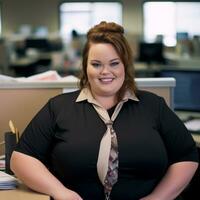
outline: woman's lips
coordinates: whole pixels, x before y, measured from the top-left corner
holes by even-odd
[[[103,83],[110,83],[115,79],[113,78],[100,78],[99,80]]]

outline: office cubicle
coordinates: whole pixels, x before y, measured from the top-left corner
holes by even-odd
[[[50,98],[58,94],[65,92],[73,91],[78,89],[78,85],[77,82],[41,82],[8,82],[0,83],[0,108],[1,112],[0,119],[0,141],[4,140],[4,133],[9,130],[8,120],[12,120],[20,132],[21,133],[25,127],[32,118],[39,110],[48,100]],[[172,91],[175,86],[175,78],[139,78],[135,80],[139,89],[147,90],[157,94],[164,97],[168,105],[173,108],[173,100]],[[3,145],[0,150],[0,156],[4,151]]]

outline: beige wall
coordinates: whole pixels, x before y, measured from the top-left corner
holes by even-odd
[[[123,24],[125,28],[129,33],[137,35],[141,35],[143,31],[143,24],[142,9],[142,5],[141,0],[123,0],[123,9],[124,7],[123,14]]]
[[[4,36],[5,36],[17,31],[21,24],[30,24],[34,27],[41,25],[47,26],[50,32],[57,32],[58,30],[58,22],[59,24],[58,15],[58,4],[59,0],[2,0],[1,2],[2,10],[1,8],[2,14],[2,32]]]
[[[59,14],[58,12],[60,0],[1,0],[2,24],[2,32],[3,36],[9,35],[17,31],[21,24],[29,24],[35,27],[41,25],[47,26],[50,33],[57,33],[59,29]],[[138,35],[142,33],[142,11],[141,13],[142,7],[141,0],[121,0],[124,6],[123,15],[123,23],[126,30],[130,33]]]

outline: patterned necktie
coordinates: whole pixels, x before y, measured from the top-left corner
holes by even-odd
[[[110,123],[105,124],[108,126],[106,127],[110,129],[111,139],[111,145],[108,164],[108,169],[104,182],[104,188],[105,192],[106,200],[108,199],[109,200],[109,198],[113,185],[117,182],[118,178],[118,168],[119,164],[118,155],[118,150],[117,137],[115,132],[112,126],[113,122],[111,120]]]
[[[93,105],[93,106],[99,115],[100,117],[104,122],[107,128],[107,129],[101,140],[99,151],[97,163],[97,170],[99,178],[105,189],[105,199],[108,200],[110,199],[110,195],[113,185],[117,182],[118,176],[118,168],[119,164],[118,157],[118,150],[117,139],[116,134],[113,128],[113,123],[121,109],[124,103],[130,99],[134,100],[135,101],[139,101],[135,94],[131,92],[128,89],[125,93],[124,96],[121,101],[117,105],[111,118],[109,116],[107,111],[96,101],[91,92],[89,88],[84,88],[79,95],[76,101],[76,102],[80,102],[86,100]]]
[[[117,137],[115,132],[113,128],[113,123],[122,107],[122,106],[125,101],[121,101],[116,107],[112,116],[110,120],[110,118],[107,111],[101,107],[94,104],[93,105],[95,109],[99,115],[102,120],[103,120],[107,127],[106,133],[104,135],[101,141],[100,146],[97,164],[97,170],[99,177],[101,181],[104,186],[105,195],[105,199],[108,200],[110,199],[110,195],[113,185],[117,182],[118,178],[118,168],[119,164],[118,157],[118,150]]]

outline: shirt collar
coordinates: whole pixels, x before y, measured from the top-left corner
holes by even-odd
[[[92,95],[92,94],[89,88],[83,88],[80,93],[76,100],[76,102],[80,102],[86,100],[90,103],[95,103],[93,104],[99,105],[99,104],[94,98]],[[122,101],[128,101],[126,100],[130,99],[134,101],[138,101],[140,100],[136,97],[135,93],[131,93],[128,89],[125,93],[124,97],[123,97]]]

